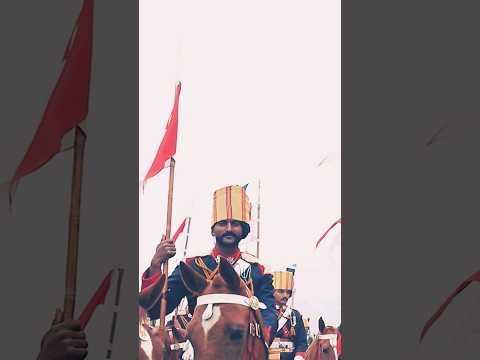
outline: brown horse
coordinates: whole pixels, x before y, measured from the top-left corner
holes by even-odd
[[[337,360],[337,356],[335,351],[337,332],[335,327],[331,326],[327,326],[322,334],[317,335],[315,339],[308,348],[306,353],[305,360]]]
[[[149,323],[147,314],[147,310],[151,308],[160,298],[165,281],[165,276],[162,274],[157,282],[152,286],[142,290],[139,296],[139,341],[139,360],[176,360],[180,359],[183,350],[183,346],[186,340],[186,332],[175,319],[172,326],[164,327],[152,327]]]
[[[218,272],[210,281],[205,278],[184,262],[180,262],[181,277],[184,284],[189,291],[197,297],[197,304],[192,319],[187,327],[188,338],[193,346],[195,360],[267,360],[268,350],[265,344],[263,330],[263,321],[258,307],[264,308],[264,304],[259,304],[257,299],[251,296],[250,290],[227,260],[220,258]]]
[[[153,328],[148,323],[148,318],[144,309],[139,307],[139,353],[138,360],[163,360],[164,358],[163,354],[164,350],[164,336],[161,335],[164,334],[163,329]]]
[[[186,331],[175,326],[165,327],[167,328],[153,327],[147,324],[142,324],[143,329],[145,330],[144,337],[140,339],[139,360],[177,360],[181,359],[186,339]]]

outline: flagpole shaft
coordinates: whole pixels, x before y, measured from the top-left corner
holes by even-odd
[[[183,256],[185,259],[187,252],[188,243],[189,237],[190,225],[191,221],[191,217],[189,217],[188,220],[187,230],[185,246],[184,247],[184,252]]]
[[[257,242],[256,257],[259,258],[260,248],[260,181],[259,179],[258,191],[258,195],[257,214]]]
[[[109,346],[106,357],[108,359],[110,359],[112,354],[113,349],[113,345],[114,339],[117,320],[118,314],[118,308],[120,300],[120,291],[123,277],[124,269],[119,267],[118,272],[117,285],[116,289],[115,302],[115,309],[113,314],[111,327],[110,331]]]
[[[84,153],[86,137],[85,133],[77,126],[75,130],[74,151],[74,157],[72,179],[69,225],[69,233],[67,249],[66,274],[65,281],[64,308],[64,320],[71,320],[74,316],[76,289],[78,254],[79,238],[80,212],[83,165]]]
[[[171,233],[172,208],[173,200],[174,171],[175,167],[175,161],[173,157],[170,160],[169,188],[168,192],[167,215],[167,219],[165,235],[166,239],[170,239]],[[160,306],[160,315],[159,319],[161,328],[165,327],[166,305],[166,295],[168,284],[167,279],[162,290],[162,294]],[[168,258],[163,265],[163,274],[165,274],[165,277],[168,278]]]

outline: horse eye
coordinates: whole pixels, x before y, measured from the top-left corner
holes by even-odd
[[[244,330],[243,328],[244,327],[231,325],[227,327],[228,337],[229,335],[230,340],[234,341],[238,341],[242,339],[243,338]]]

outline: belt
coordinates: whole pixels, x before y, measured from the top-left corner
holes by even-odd
[[[295,348],[294,344],[292,341],[288,341],[280,340],[279,338],[275,338],[272,343],[271,347],[269,348],[275,352],[293,352]]]

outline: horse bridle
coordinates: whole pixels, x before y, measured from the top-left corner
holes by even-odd
[[[170,341],[171,341],[170,348],[171,351],[185,350],[187,343],[186,341],[182,342],[177,342],[177,340],[173,333],[173,328],[168,328],[167,330]]]
[[[246,296],[234,294],[224,294],[220,293],[218,294],[214,294],[202,295],[197,297],[197,306],[201,305],[205,305],[207,306],[202,316],[202,320],[208,320],[213,314],[213,306],[217,304],[234,304],[247,307],[251,310],[253,310],[253,322],[252,319],[252,313],[250,310],[250,318],[248,331],[250,336],[260,339],[268,350],[268,346],[264,340],[261,326],[256,316],[258,309],[267,309],[266,305],[259,301],[257,297],[253,296],[248,297]]]
[[[337,350],[337,334],[318,334],[317,337],[317,339],[324,340],[329,340],[330,344],[332,347],[334,351],[335,357],[335,359],[338,359]]]
[[[253,296],[249,297],[233,294],[223,294],[214,294],[202,295],[197,298],[197,306],[202,305],[207,305],[207,307],[202,315],[202,319],[206,320],[212,316],[212,311],[213,305],[218,304],[233,304],[245,306],[250,308],[253,310],[262,309],[266,309],[266,305],[260,302],[257,297]]]

